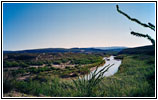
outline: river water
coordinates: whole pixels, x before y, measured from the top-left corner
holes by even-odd
[[[104,71],[107,70],[107,71],[103,74],[104,77],[108,77],[114,75],[117,72],[120,65],[121,65],[121,60],[116,60],[116,59],[114,59],[114,56],[110,56],[110,57],[104,57],[103,59],[104,59],[106,63],[103,66],[98,67],[97,71],[96,71],[96,73],[103,69],[103,68],[105,68]],[[95,72],[95,70],[91,72],[90,74],[88,74],[88,78],[87,75],[85,77],[87,79],[87,78],[89,79],[91,76],[91,74]],[[106,66],[108,66],[107,68]],[[109,66],[111,66],[110,68]],[[108,65],[110,65],[108,66]],[[112,66],[111,65],[112,65]],[[106,68],[105,67],[106,67]],[[109,69],[108,68],[109,68]]]

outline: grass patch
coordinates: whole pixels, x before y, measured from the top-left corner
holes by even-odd
[[[138,58],[136,58],[133,56],[126,56],[123,61],[119,69],[118,73],[117,73],[113,76],[106,78],[103,81],[104,85],[101,85],[99,89],[102,91],[106,91],[104,94],[104,96],[109,97],[145,97],[151,97],[155,96],[155,65],[153,64],[148,64],[147,61],[153,61],[154,57],[153,58],[149,56],[150,59],[146,60],[140,60],[138,56]],[[136,59],[133,59],[134,58]]]

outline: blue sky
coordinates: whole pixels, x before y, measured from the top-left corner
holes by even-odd
[[[121,10],[128,14],[132,17],[136,18],[145,23],[151,22],[155,25],[155,3],[3,3],[3,50],[22,50],[26,49],[47,48],[61,48],[84,47],[95,47],[118,46],[122,46],[133,47],[147,45],[152,44],[147,39],[136,37],[129,34],[131,30],[142,33],[149,34],[154,38],[156,37],[154,31],[143,27],[135,23],[130,21],[125,17],[116,11],[116,4],[118,4]]]

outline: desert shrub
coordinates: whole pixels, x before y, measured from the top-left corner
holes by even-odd
[[[19,65],[20,66],[26,68],[24,67],[29,67],[29,65],[28,64],[24,62],[20,62]]]
[[[123,60],[124,56],[120,55],[117,56],[113,58],[116,59],[118,59]]]
[[[58,65],[62,63],[62,61],[60,60],[55,60],[53,63],[53,64]]]
[[[4,67],[15,67],[19,66],[19,63],[15,61],[4,61],[3,64]]]
[[[98,73],[97,70],[97,69],[93,72],[95,73],[90,73],[89,77],[88,75],[86,76],[80,77],[79,76],[77,80],[73,80],[74,85],[75,83],[76,91],[76,96],[89,97],[94,96],[98,96],[95,94],[95,90],[98,85],[102,80],[104,77],[103,75],[108,69],[105,70],[105,68],[106,68],[110,65],[105,66],[102,70],[101,69]],[[113,66],[112,64],[111,66]]]
[[[12,77],[11,72],[8,71],[8,72],[3,73],[3,93],[7,93],[11,91],[13,88],[14,90],[14,86],[13,83],[15,79],[15,77]]]
[[[85,74],[89,73],[90,71],[87,67],[84,67],[80,68],[79,72],[84,75]]]
[[[58,69],[54,67],[50,67],[51,70],[56,70]]]
[[[72,72],[69,71],[62,71],[62,72],[59,76],[62,78],[66,78],[70,77],[70,73]]]

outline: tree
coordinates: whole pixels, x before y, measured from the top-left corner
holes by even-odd
[[[154,31],[155,31],[155,26],[154,25],[150,23],[146,24],[141,22],[137,19],[136,18],[132,18],[127,14],[120,10],[118,5],[116,5],[117,11],[121,14],[128,18],[130,20],[137,23],[142,26],[148,28],[149,28]],[[155,41],[152,37],[147,34],[145,34],[137,32],[131,31],[131,34],[138,37],[142,37],[146,38],[151,42],[154,47],[155,45]]]

